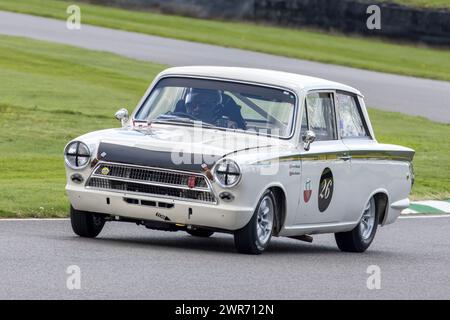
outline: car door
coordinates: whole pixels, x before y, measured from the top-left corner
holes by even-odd
[[[338,134],[341,138],[343,142],[349,149],[351,160],[351,179],[349,179],[349,189],[352,195],[352,201],[347,203],[346,219],[356,221],[360,218],[369,196],[371,192],[381,185],[374,182],[386,177],[385,163],[371,159],[370,155],[375,151],[376,143],[371,136],[360,102],[363,103],[356,94],[343,91],[336,91],[335,99]]]
[[[302,173],[300,177],[301,196],[298,207],[295,224],[299,225],[343,222],[343,214],[347,207],[346,203],[350,201],[352,196],[348,189],[348,182],[350,171],[348,148],[338,137],[334,96],[335,91],[312,91],[308,93],[304,102],[302,121],[302,136],[307,129],[313,131],[317,138],[310,146],[309,150],[300,149],[300,156],[302,163]]]

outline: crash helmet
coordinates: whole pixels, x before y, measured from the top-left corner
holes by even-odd
[[[205,121],[212,120],[217,111],[217,108],[221,106],[222,102],[222,95],[220,91],[212,89],[208,89],[190,88],[185,98],[185,104],[187,113],[195,117]]]

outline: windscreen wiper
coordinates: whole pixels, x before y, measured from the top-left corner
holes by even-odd
[[[200,120],[196,120],[188,118],[178,117],[170,117],[172,118],[161,119],[157,119],[150,121],[151,123],[172,124],[184,124],[201,125],[202,127],[209,128],[216,128],[216,126],[204,122]]]

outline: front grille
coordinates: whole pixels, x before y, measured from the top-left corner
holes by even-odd
[[[174,172],[153,168],[137,167],[117,164],[99,163],[85,186],[92,188],[114,191],[118,191],[148,195],[153,196],[159,196],[187,200],[192,200],[204,202],[215,203],[216,200],[208,184],[205,176],[181,172]],[[195,176],[195,185],[192,183],[193,179]],[[189,179],[191,179],[191,184],[189,185]]]
[[[188,186],[189,177],[195,177],[195,183],[194,188],[202,188],[207,189],[208,187],[205,176],[193,175],[194,174],[176,172],[157,169],[130,166],[114,164],[100,163],[94,172],[95,175],[122,178],[131,180],[151,182],[162,184],[182,186],[184,187]],[[101,173],[106,167],[108,172],[107,174]]]

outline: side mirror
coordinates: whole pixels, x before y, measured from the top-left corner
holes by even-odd
[[[304,143],[304,149],[305,151],[309,151],[310,147],[310,144],[314,142],[316,138],[316,136],[314,132],[310,130],[308,130],[303,134],[302,139]]]
[[[121,121],[121,125],[124,127],[128,121],[129,119],[129,114],[127,109],[123,108],[122,108],[115,113],[115,118],[120,121]]]

